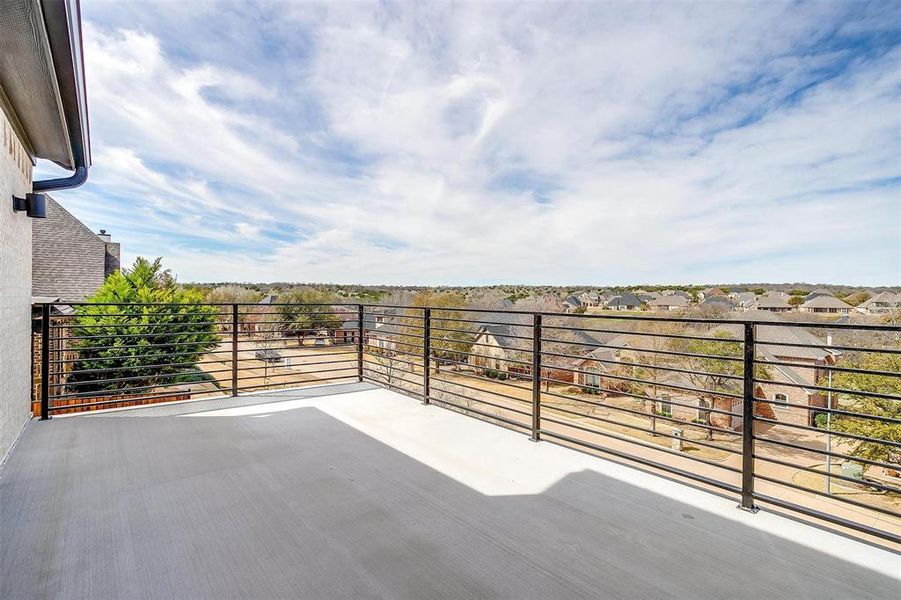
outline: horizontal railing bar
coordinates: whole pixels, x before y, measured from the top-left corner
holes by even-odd
[[[496,346],[489,344],[478,342],[473,342],[449,339],[436,336],[431,336],[431,341],[436,341],[459,344],[464,344],[468,346],[475,346],[497,348]],[[531,354],[532,350],[529,348],[525,349],[516,349],[515,352],[521,352]]]
[[[741,434],[733,430],[723,428],[692,421],[685,421],[674,417],[645,412],[633,409],[621,407],[570,395],[550,392],[542,392],[557,398],[564,398],[581,403],[597,407],[606,408],[642,417],[662,420],[683,426],[698,428],[704,430],[708,430],[740,438]],[[691,408],[695,407],[680,404],[680,406],[685,406]]]
[[[901,442],[896,442],[879,438],[875,438],[849,433],[842,432],[838,430],[830,429],[825,429],[792,423],[780,421],[759,416],[754,416],[755,421],[807,431],[828,435],[838,436],[839,437],[874,443],[901,448]]]
[[[352,360],[346,359],[340,359],[336,360],[295,363],[287,367],[283,367],[270,363],[272,368],[287,368],[292,369],[296,367],[304,367],[322,364],[335,364],[352,362],[357,363],[356,359]],[[258,370],[262,367],[256,366],[240,366],[235,370],[239,371],[252,370]],[[253,360],[263,362],[261,359],[251,358],[245,358],[237,360],[238,363],[245,362]],[[355,356],[357,353],[351,353]],[[290,357],[282,357],[286,359]]]
[[[848,389],[795,383],[754,378],[753,382],[764,384],[785,386],[809,390],[814,390],[830,392],[834,394],[845,394],[854,396],[876,398],[897,401],[901,401],[901,396],[896,396],[860,390],[852,390]]]
[[[265,376],[255,375],[244,377],[236,377],[240,381],[264,379],[264,380],[279,377],[298,377],[314,375],[321,373],[327,373],[354,370],[352,371],[357,371],[357,365],[352,365],[354,366],[329,369],[319,369],[312,371],[278,373],[269,373]]]
[[[884,485],[877,482],[865,481],[839,474],[827,472],[777,459],[758,454],[752,454],[754,459],[808,472],[852,483],[863,486],[872,487],[879,490],[888,492],[901,494],[901,487],[893,487]]]
[[[470,323],[481,325],[493,325],[515,327],[532,328],[532,323],[527,323],[519,324],[517,323],[501,322],[477,320],[442,316],[435,315],[433,311],[431,318],[432,321],[448,321]],[[432,311],[441,310],[432,308]]]
[[[740,414],[712,407],[707,408],[703,408],[693,405],[679,402],[672,400],[665,400],[658,398],[625,392],[599,387],[595,387],[596,390],[610,394],[625,396],[641,400],[665,403],[673,404],[674,406],[678,406],[705,411],[717,414],[722,414],[737,417],[743,417]],[[561,398],[574,399],[577,397],[544,390],[541,394],[547,394]],[[561,382],[559,380],[544,379],[547,381]],[[652,415],[644,412],[648,416]],[[739,435],[736,431],[736,435]]]
[[[64,383],[48,384],[48,388],[72,387],[125,382],[151,378],[162,379],[167,379],[190,375],[210,375],[220,373],[231,372],[233,368],[229,367],[230,368],[208,371],[184,371],[180,372],[143,375],[125,377],[79,381],[68,381]],[[110,371],[115,371],[128,370],[128,368],[121,368],[117,369],[110,369]],[[209,381],[198,381],[196,382],[184,382],[187,383],[206,383]],[[62,396],[50,396],[50,398],[59,398]],[[152,387],[159,387],[160,384],[158,384]],[[107,390],[108,392],[117,390]],[[74,394],[80,396],[83,394]]]
[[[398,366],[389,365],[377,362],[364,358],[363,361],[364,366],[369,365],[369,368],[375,371],[377,366],[380,369],[384,370],[384,374],[388,374],[388,369],[395,369],[390,373],[406,373],[412,376],[422,378],[422,373],[416,373],[415,370],[402,368]],[[422,366],[415,363],[404,361],[400,359],[396,359],[397,362],[416,368]]]
[[[852,462],[856,462],[872,466],[876,466],[888,469],[898,469],[900,465],[887,463],[826,450],[820,450],[802,445],[775,439],[762,437],[755,434],[754,439],[761,442],[778,446],[790,448],[823,456],[827,456],[841,459]]]
[[[318,358],[326,356],[337,356],[341,355],[356,356],[358,352],[354,351],[330,352],[319,353],[315,352],[307,354],[280,354],[279,358]],[[264,360],[253,356],[255,357],[238,358],[238,362],[253,360]],[[243,349],[238,351],[243,353],[252,352],[256,352],[260,350]],[[291,350],[295,348],[277,348],[272,350],[280,351]],[[231,352],[229,350],[225,352]]]
[[[882,353],[887,354],[901,354],[901,349],[885,348],[881,349],[861,347],[833,345],[828,345],[825,343],[821,345],[817,345],[785,342],[767,342],[757,341],[756,346],[770,346],[800,348],[836,350],[854,352]]]
[[[50,352],[59,354],[69,352],[91,352],[114,349],[124,349],[168,347],[175,346],[203,346],[207,344],[196,341],[189,342],[174,342],[139,344],[125,345],[101,346],[62,348],[51,348]],[[217,342],[217,345],[222,343],[231,344],[228,341]]]
[[[444,379],[432,376],[429,381],[443,383],[450,385],[456,385],[464,388],[483,393],[490,394],[510,400],[527,404],[531,407],[531,399],[528,400],[499,392],[494,391],[470,385]],[[524,413],[530,415],[532,413]]]
[[[420,348],[423,346],[420,344],[413,344],[413,343],[383,338],[379,338],[396,345],[401,345],[410,348]],[[368,340],[365,342],[365,346],[374,348],[385,351],[397,351],[389,348],[382,348],[372,345]]]
[[[755,474],[755,478],[775,484],[791,488],[800,491],[828,498],[854,506],[895,517],[901,517],[900,513],[874,505],[865,504],[865,503],[845,498],[835,494],[827,494],[826,492],[796,484],[785,480],[781,480],[761,474]]]
[[[632,444],[668,454],[678,456],[685,459],[709,465],[726,471],[740,474],[741,470],[728,465],[678,452],[662,446],[641,441],[637,439],[583,426],[567,421],[559,420],[542,416],[542,419],[562,426],[569,427],[590,433]],[[663,464],[648,460],[652,465],[658,468],[663,468]],[[623,453],[627,459],[633,455]],[[547,430],[542,428],[540,433],[544,434]],[[578,441],[577,443],[589,444],[591,442],[586,442]],[[575,440],[573,437],[569,440]]]
[[[547,410],[554,410],[578,417],[587,418],[593,420],[644,432],[649,434],[662,436],[671,439],[679,439],[688,444],[688,443],[720,450],[728,453],[741,455],[741,451],[721,446],[704,441],[686,438],[667,433],[649,429],[635,425],[629,424],[606,418],[593,415],[588,415],[549,404],[542,407]]]
[[[672,356],[678,356],[718,360],[738,362],[742,362],[742,358],[737,357],[700,354],[669,350],[628,348],[607,345],[603,344],[562,340],[551,338],[543,338],[542,341],[546,343],[557,343],[565,345],[572,345],[587,346],[595,348],[601,348],[617,350],[629,350],[638,353],[645,353],[664,354]]]
[[[642,363],[626,362],[609,359],[594,358],[587,355],[582,356],[543,351],[540,353],[545,356],[549,356],[610,364],[633,368],[634,367],[683,373],[696,375],[726,378],[724,379],[743,380],[743,376],[725,374],[663,366]]]
[[[185,331],[179,331],[160,333],[136,333],[114,334],[91,335],[62,337],[49,337],[50,341],[64,341],[77,342],[94,339],[110,339],[133,338],[170,338],[185,335],[195,335],[207,333],[213,335],[222,335],[214,331],[192,330]]]
[[[393,365],[382,363],[377,361],[364,358],[362,362],[367,363],[374,365],[377,365],[384,368],[391,368]],[[397,362],[415,367],[420,367],[421,369],[421,364],[416,363],[396,358],[391,358],[392,361]],[[412,374],[416,374],[412,371],[408,371]]]
[[[54,384],[48,382],[48,388],[61,388],[68,387],[72,388],[87,385],[108,384],[125,382],[130,381],[137,381],[150,378],[159,379],[170,379],[190,375],[209,375],[221,373],[231,372],[232,368],[227,368],[210,371],[193,371],[157,374],[95,380],[91,380],[60,383]],[[82,397],[86,394],[78,393],[59,396],[50,395],[49,399],[59,399],[67,397]],[[140,389],[149,386],[140,386],[133,388],[121,388],[114,390],[105,390],[106,394],[133,389]],[[212,381],[204,381],[184,382],[185,384],[198,383],[212,383]],[[159,387],[166,384],[159,383],[148,387]]]
[[[497,420],[515,427],[518,427],[524,429],[528,429],[528,425],[519,422],[513,419],[483,411],[470,407],[462,406],[449,401],[445,399],[429,396],[430,402],[448,405],[458,409],[459,410],[468,412],[479,415],[488,419]],[[442,393],[451,393],[446,391]]]
[[[622,315],[610,310],[610,314],[579,314],[545,311],[532,311],[459,307],[455,308],[332,302],[308,303],[292,303],[265,305],[257,303],[208,303],[187,304],[193,306],[227,307],[235,305],[253,307],[261,311],[267,310],[270,306],[304,306],[363,307],[370,310],[387,309],[420,310],[428,308],[435,312],[453,312],[530,315],[539,314],[543,316],[571,319],[592,319],[630,321],[723,324],[722,319],[708,318]],[[795,327],[858,331],[875,331],[896,332],[901,331],[901,326],[894,325],[862,324],[845,324],[810,322],[781,322],[750,320],[728,321],[738,325],[749,323],[765,327]],[[56,301],[47,305],[56,306],[185,306],[185,303],[173,302],[145,303],[108,303],[77,301]],[[36,302],[35,306],[44,305]]]
[[[676,339],[683,339],[703,341],[718,341],[733,343],[742,344],[744,340],[731,338],[722,338],[677,334],[671,334],[651,332],[628,331],[564,326],[546,325],[542,324],[543,329],[550,329],[570,331],[585,332],[607,333],[617,335],[630,335]]]
[[[196,366],[207,365],[230,364],[231,359],[215,360],[192,362],[161,363],[145,365],[129,365],[105,367],[93,369],[81,369],[66,371],[52,371],[50,376],[57,375],[70,376],[76,373],[80,374],[93,373],[107,373],[121,371],[130,371],[142,369],[157,369],[178,366],[184,366],[191,364]],[[82,383],[95,383],[100,381],[87,381]],[[120,360],[115,358],[113,359],[99,359],[102,360]],[[68,385],[66,384],[51,384],[51,388],[54,385]]]
[[[901,332],[901,326],[885,324],[842,324],[818,322],[799,322],[777,321],[753,321],[757,326],[768,327],[797,327],[821,329],[836,329],[868,331]]]
[[[422,388],[422,383],[421,379],[418,381],[414,381],[406,378],[402,375],[409,375],[415,378],[415,375],[404,371],[390,374],[385,373],[381,373],[371,368],[364,365],[364,377],[367,371],[370,373],[374,373],[378,376],[383,378],[388,381],[394,380],[398,380],[416,387]],[[372,380],[377,378],[370,375],[369,376]],[[412,391],[411,389],[411,393],[418,393]]]
[[[408,389],[401,386],[375,379],[364,374],[362,379],[366,382],[371,383],[379,387],[385,388],[415,399],[420,400],[422,399],[422,393],[417,391]]]
[[[477,402],[497,408],[501,410],[507,411],[529,417],[531,417],[531,413],[517,408],[494,403],[483,399],[477,398],[449,390],[443,389],[433,389],[432,392],[451,394],[465,399],[469,401]],[[454,385],[458,384],[450,383]]]
[[[131,322],[113,323],[85,324],[53,325],[49,326],[51,330],[97,329],[144,327],[156,327],[165,328],[174,327],[197,326],[207,327],[211,325],[216,326],[231,325],[231,321],[210,321],[204,322],[196,321],[173,322],[169,321],[150,323]],[[78,336],[66,336],[62,338],[56,337],[50,339],[70,339],[80,337]],[[232,328],[228,327],[223,333],[230,333]],[[187,315],[196,318],[200,315]]]
[[[295,382],[280,382],[248,386],[241,387],[238,392],[272,388],[278,386],[293,386],[288,390],[296,388],[301,389],[310,387],[314,387],[318,384],[324,381],[328,381],[352,379],[357,379],[356,373],[348,375],[327,377],[316,377],[313,381]],[[310,384],[302,386],[298,384]]]
[[[326,331],[326,338],[345,337],[349,337],[356,334],[356,329],[352,330],[334,329],[329,330],[327,327],[297,328],[286,326],[285,328],[277,329],[262,329],[244,333],[245,336],[255,336],[258,334],[286,334],[290,332],[294,335],[286,335],[285,339],[311,338],[318,337],[319,332]],[[340,330],[345,332],[349,331],[354,333],[339,336],[336,332]],[[304,335],[298,335],[294,332],[299,332]],[[227,330],[223,335],[231,333]],[[264,337],[262,339],[269,339]]]
[[[177,302],[106,302],[80,301],[72,301],[58,300],[58,301],[47,303],[35,303],[35,305],[49,304],[51,306],[215,306],[230,307],[235,305],[242,306],[256,307],[262,310],[269,307],[276,306],[348,306],[357,307],[361,303],[322,302],[275,303],[263,305],[253,302],[207,302],[199,303]]]
[[[653,386],[705,394],[716,397],[733,398],[743,398],[740,394],[679,385],[623,376],[615,375],[607,373],[600,374],[561,366],[553,366],[545,364],[541,364],[541,369],[554,370],[559,370],[586,375],[596,375],[599,377],[644,384]]]
[[[408,327],[421,330],[425,329],[425,325],[415,325],[411,323],[389,323],[374,321],[368,321],[364,316],[363,321],[364,330],[368,324],[372,326],[367,329],[382,329],[386,327]],[[422,321],[422,317],[414,317],[420,321]],[[400,317],[406,319],[411,317]]]
[[[755,397],[754,402],[768,404],[783,407],[793,407],[805,410],[826,413],[838,414],[840,415],[895,424],[901,424],[901,420],[882,416],[830,408],[775,401],[759,397]]]
[[[445,328],[432,325],[429,327],[433,331],[438,331],[456,333],[466,334],[468,336],[473,337],[477,337],[477,331],[469,331],[453,328]],[[431,319],[430,323],[434,323],[437,320]],[[511,335],[509,336],[501,336],[504,337],[517,337]],[[531,337],[526,339],[532,339]]]
[[[470,356],[481,358],[488,360],[497,361],[508,363],[525,365],[531,367],[531,362],[513,359],[496,357],[490,357],[469,352],[453,350],[452,353],[461,355]],[[469,363],[475,368],[482,369],[498,370],[486,367]]]
[[[878,376],[897,377],[901,377],[901,372],[859,369],[855,368],[815,364],[804,364],[780,361],[762,360],[755,358],[754,362],[758,364],[796,368],[800,368],[849,373]]]
[[[378,352],[389,352],[393,355],[396,354],[404,356],[408,356],[416,358],[421,358],[421,354],[412,352],[409,352],[405,350],[399,350],[380,348],[377,346],[373,346],[367,343],[368,344],[364,344],[364,348],[369,348],[377,352],[369,352],[374,355],[379,353]]]
[[[155,385],[135,386],[122,389],[100,390],[75,394],[69,394],[58,396],[48,396],[48,400],[56,400],[76,397],[81,398],[101,397],[105,396],[137,391],[142,390],[152,390],[161,387],[161,384],[153,384]],[[218,387],[218,381],[214,380],[210,381],[174,382],[167,384],[162,384],[169,386],[175,385],[210,384]],[[198,372],[199,375],[204,372]]]
[[[774,497],[762,494],[755,493],[755,499],[784,509],[792,511],[835,524],[860,532],[887,540],[897,544],[901,544],[901,537],[890,532],[826,513]]]
[[[458,376],[484,381],[488,383],[497,384],[525,391],[531,394],[531,389],[505,380],[494,379],[471,372],[459,370],[450,372],[455,374],[459,374]],[[446,359],[441,359],[442,363],[444,364],[448,363],[456,365],[473,367],[468,363]],[[528,379],[524,378],[521,380],[526,381],[530,381],[532,377],[528,377]]]
[[[120,355],[97,357],[82,357],[70,359],[53,360],[49,361],[50,365],[68,364],[89,361],[111,361],[128,359],[132,359],[137,356],[126,354]],[[175,356],[187,356],[197,354],[197,352],[189,351],[189,352],[154,354],[152,358],[167,358]],[[209,355],[224,354],[232,354],[232,349],[225,349],[227,350],[209,351],[204,353],[203,358]],[[71,352],[77,352],[77,350],[67,350]],[[58,370],[54,373],[61,373]],[[88,372],[87,370],[79,372]]]

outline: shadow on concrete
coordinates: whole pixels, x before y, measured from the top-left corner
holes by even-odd
[[[898,582],[881,574],[592,471],[583,471],[564,478],[539,495],[486,496],[314,408],[299,408],[263,418],[212,417],[199,419],[66,418],[29,426],[0,477],[2,544],[0,551],[0,598],[19,598],[586,598],[896,598]]]

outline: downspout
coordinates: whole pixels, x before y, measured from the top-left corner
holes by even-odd
[[[65,189],[69,189],[78,187],[85,183],[88,177],[88,167],[84,165],[84,160],[82,156],[77,158],[75,173],[68,177],[34,181],[33,184],[33,192],[39,193]]]

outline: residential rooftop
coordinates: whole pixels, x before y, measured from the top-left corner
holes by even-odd
[[[1,473],[0,496],[3,500],[0,597],[7,598],[284,598],[376,597],[383,598],[889,598],[898,590],[898,556],[887,550],[773,513],[750,514],[735,508],[735,500],[551,443],[533,443],[520,434],[368,384],[350,384],[104,412],[30,423]]]

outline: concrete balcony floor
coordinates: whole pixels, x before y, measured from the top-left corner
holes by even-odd
[[[771,513],[748,514],[735,508],[735,501],[549,443],[532,443],[523,435],[372,386],[355,384],[68,417],[30,423],[0,473],[0,598],[688,598],[898,598],[901,563],[892,552]]]

